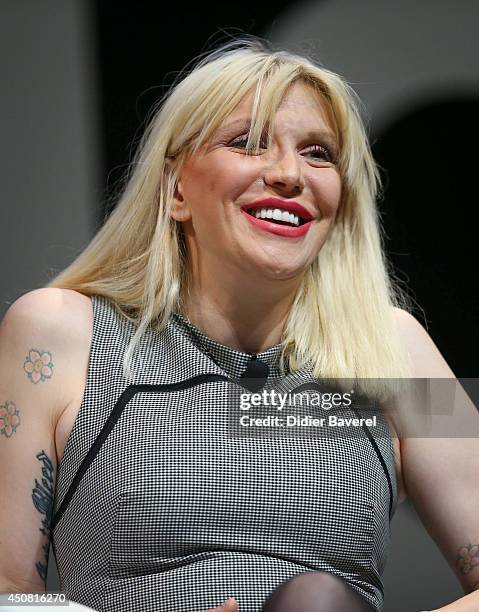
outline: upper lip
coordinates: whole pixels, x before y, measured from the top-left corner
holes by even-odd
[[[287,211],[296,214],[307,221],[311,221],[314,217],[307,209],[296,201],[288,200],[283,200],[276,198],[266,198],[264,199],[258,200],[242,205],[241,209],[245,210],[268,207],[272,207]]]

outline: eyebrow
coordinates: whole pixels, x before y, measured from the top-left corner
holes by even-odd
[[[243,126],[244,128],[249,129],[251,125],[251,118],[240,118],[230,122],[226,126],[222,126],[217,130],[217,134],[222,134],[227,133],[234,128],[239,126]]]
[[[339,147],[337,140],[334,134],[330,130],[318,129],[313,129],[308,131],[304,139],[302,140],[317,140],[325,142],[337,155]],[[238,127],[242,126],[244,129],[249,130],[251,123],[251,118],[239,118],[218,129],[217,135],[223,135],[228,133]]]
[[[331,131],[327,130],[319,130],[315,129],[307,132],[306,139],[309,140],[317,140],[325,142],[337,156],[339,152],[339,146],[337,140],[335,136]]]

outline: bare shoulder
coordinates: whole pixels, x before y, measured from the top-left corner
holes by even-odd
[[[405,348],[411,359],[412,373],[412,378],[442,378],[454,376],[447,363],[424,326],[419,321],[416,317],[406,310],[393,306],[393,315],[398,327],[401,339]],[[394,405],[392,410],[386,411],[386,416],[394,433],[393,440],[398,488],[399,504],[406,500],[409,495],[406,487],[404,469],[405,448],[404,429],[405,407],[401,404],[400,406]],[[411,415],[408,411],[407,420],[411,420]]]
[[[425,329],[415,316],[406,310],[398,307],[392,307],[392,311],[395,318],[398,324],[403,332],[413,333],[414,331],[418,332],[421,328],[424,332]]]
[[[2,321],[2,325],[7,327],[14,326],[16,332],[22,335],[33,334],[33,337],[41,336],[43,340],[47,336],[58,345],[70,346],[73,350],[78,342],[84,341],[88,343],[88,333],[92,326],[93,317],[91,301],[89,297],[71,289],[47,288],[34,289],[22,295],[9,307]],[[69,344],[73,341],[73,345]]]
[[[51,313],[55,316],[59,314],[67,314],[71,308],[87,310],[91,301],[89,297],[76,291],[69,289],[46,287],[30,290],[16,299],[7,312],[29,311],[31,308],[40,309],[37,313],[44,317]]]
[[[51,403],[53,423],[77,393],[78,369],[88,353],[91,341],[93,318],[91,301],[89,297],[72,290],[46,287],[30,291],[19,297],[8,309],[0,324],[2,342],[10,344],[11,352],[24,354],[24,368],[32,383],[41,388],[46,381],[50,381],[49,390],[54,392]]]
[[[394,307],[393,310],[394,316],[397,322],[404,345],[410,356],[413,369],[412,378],[439,378],[454,377],[454,374],[443,356],[426,329],[412,314],[400,308]]]

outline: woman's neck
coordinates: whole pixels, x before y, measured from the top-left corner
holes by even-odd
[[[216,294],[202,294],[192,291],[183,302],[182,314],[209,337],[219,343],[242,352],[251,353],[260,353],[281,342],[282,333],[295,295],[286,294],[281,299],[277,296],[275,300],[265,300],[263,295],[259,298],[242,294],[238,291],[235,295],[228,297],[220,292]]]

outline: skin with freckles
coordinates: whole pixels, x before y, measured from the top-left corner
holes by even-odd
[[[190,295],[185,300],[187,317],[218,342],[246,352],[260,352],[280,341],[281,332],[304,273],[316,257],[327,238],[338,209],[341,195],[341,180],[336,161],[338,152],[328,108],[319,95],[309,86],[297,80],[282,101],[274,118],[272,148],[266,149],[266,141],[257,155],[245,151],[253,94],[248,95],[225,120],[209,141],[193,156],[187,158],[182,170],[175,195],[172,217],[182,223],[187,246],[192,285]],[[275,235],[253,226],[239,209],[243,204],[268,197],[297,201],[313,215],[314,219],[306,235],[294,238]]]

